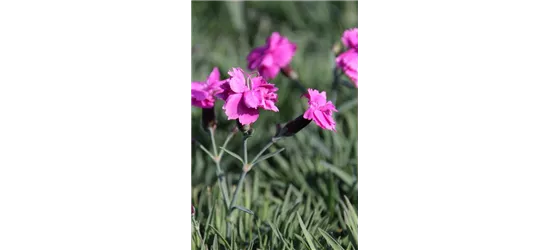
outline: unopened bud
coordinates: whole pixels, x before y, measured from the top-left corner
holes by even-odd
[[[332,48],[332,52],[336,55],[337,55],[341,52],[342,48],[342,46],[340,42],[336,42],[333,46]]]
[[[234,126],[231,130],[231,133],[236,134],[239,130],[238,126]]]
[[[244,125],[239,122],[239,120],[236,121],[238,129],[245,135],[247,136],[251,136],[253,129],[251,128],[251,124],[248,124]]]
[[[311,121],[312,120],[305,119],[302,114],[300,116],[293,120],[289,122],[277,133],[277,137],[289,137],[294,135],[307,126]]]
[[[292,80],[298,81],[298,75],[296,71],[290,66],[292,65],[287,65],[286,67],[282,68],[282,71],[285,76]]]
[[[202,111],[202,126],[203,126],[205,130],[209,130],[210,128],[215,129],[217,124],[216,119],[215,112],[214,108],[203,108]]]
[[[195,210],[194,206],[191,205],[192,209],[192,216],[196,215],[195,214]]]

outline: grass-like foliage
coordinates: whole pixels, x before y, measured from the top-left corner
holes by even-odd
[[[337,125],[335,131],[325,130],[312,123],[292,136],[271,140],[286,123],[303,114],[307,108],[307,98],[301,98],[304,89],[282,74],[268,81],[278,88],[277,112],[261,110],[259,119],[252,124],[253,132],[245,141],[245,135],[235,128],[236,120],[228,120],[221,107],[223,102],[215,102],[216,126],[214,134],[202,125],[202,109],[192,107],[192,201],[195,211],[192,228],[192,249],[358,249],[357,141],[358,137],[357,90],[346,76],[335,70],[334,44],[340,44],[343,31],[357,26],[357,2],[192,2],[192,81],[204,81],[214,67],[218,67],[223,80],[228,78],[227,72],[234,67],[247,68],[246,56],[252,49],[265,43],[265,39],[273,32],[279,32],[298,46],[291,63],[303,87],[323,90],[339,111],[333,115]],[[242,179],[243,166],[252,167]]]

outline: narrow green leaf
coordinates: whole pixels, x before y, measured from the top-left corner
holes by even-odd
[[[261,157],[251,164],[252,166],[260,162],[270,158],[276,155],[285,150],[285,148],[282,148],[274,152],[268,154]]]
[[[344,250],[342,246],[326,232],[319,228],[320,229],[318,229],[321,234],[326,240],[329,245],[335,250]]]
[[[307,249],[312,250],[309,245],[308,245],[306,240],[301,236],[297,234],[295,234],[295,236]]]
[[[315,248],[311,234],[307,231],[306,227],[302,220],[300,216],[298,215],[297,217],[301,228],[303,232],[307,242],[311,250],[316,250],[316,248]]]
[[[206,153],[207,153],[210,158],[215,161],[215,159],[213,155],[201,144],[199,144],[199,147]]]
[[[212,250],[216,250],[220,249],[218,247],[219,243],[218,245],[218,240],[216,239],[218,239],[217,235],[214,235],[213,245],[212,246]]]
[[[274,233],[277,237],[278,238],[284,243],[285,249],[286,247],[291,249],[288,243],[284,238],[279,230],[269,221],[268,222],[268,223]]]
[[[220,149],[224,151],[225,152],[226,152],[232,156],[237,159],[242,163],[244,163],[242,158],[237,154],[223,147],[220,147]]]
[[[254,242],[255,241],[251,241],[249,244],[247,249],[249,250],[253,250]]]
[[[328,163],[324,161],[321,161],[321,164],[324,166],[334,174],[337,176],[344,182],[348,185],[350,186],[353,184],[354,180],[354,178],[350,175],[339,168]]]
[[[348,110],[354,107],[358,104],[358,100],[359,99],[355,98],[353,99],[352,99],[343,103],[344,104],[339,105],[338,109],[339,113],[344,113]]]
[[[224,245],[228,248],[230,247],[229,243],[226,240],[222,235],[213,225],[209,225],[214,232],[216,236],[220,239],[221,239],[221,240],[223,244]]]
[[[215,213],[214,212],[216,208],[216,204],[218,203],[214,203],[212,208],[211,209],[209,213],[206,221],[206,225],[211,225],[212,223],[213,218]],[[211,228],[207,226],[204,228],[205,230],[203,238],[203,242],[204,240],[205,242],[209,235],[209,228]],[[204,242],[203,243],[204,245]]]
[[[233,206],[233,209],[237,209],[249,214],[254,215],[254,213],[250,210],[246,208],[239,206]]]

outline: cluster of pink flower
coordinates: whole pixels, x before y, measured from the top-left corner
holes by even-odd
[[[237,119],[243,125],[253,124],[258,118],[260,109],[278,112],[276,105],[278,88],[266,81],[276,77],[280,71],[285,69],[290,63],[295,53],[297,46],[275,31],[271,36],[266,39],[266,44],[251,51],[247,57],[249,70],[257,70],[259,75],[253,73],[249,74],[240,68],[233,68],[228,73],[230,77],[224,80],[220,79],[219,70],[215,67],[205,82],[192,82],[192,105],[205,109],[213,109],[216,98],[225,101],[223,108],[229,120]],[[332,112],[338,112],[331,101],[327,101],[326,92],[313,89],[309,89],[303,96],[307,98],[309,106],[302,117],[305,119],[314,121],[321,128],[329,130],[335,130],[335,122],[332,116]],[[358,86],[358,75],[357,71],[358,59],[358,29],[355,28],[344,32],[342,39],[343,44],[349,48],[348,50],[337,57],[336,63],[351,80]]]

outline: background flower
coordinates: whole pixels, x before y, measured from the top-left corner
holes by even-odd
[[[356,87],[358,87],[358,51],[354,50],[355,49],[351,49],[339,55],[336,59],[336,63],[338,67],[342,69],[345,74],[349,77]]]
[[[358,51],[358,28],[351,28],[353,29],[346,30],[343,34],[342,39],[341,39],[343,43],[346,47],[354,49]]]
[[[277,32],[275,32],[266,39],[266,45],[253,49],[247,57],[248,63],[248,68],[251,70],[257,70],[266,80],[275,78],[281,68],[286,67],[290,62],[296,50],[297,46],[289,41],[286,37],[282,36]]]
[[[342,69],[344,73],[348,76],[358,89],[358,28],[351,28],[353,29],[346,30],[343,34],[341,39],[343,43],[348,49],[348,50],[339,55],[336,59],[336,65]]]

